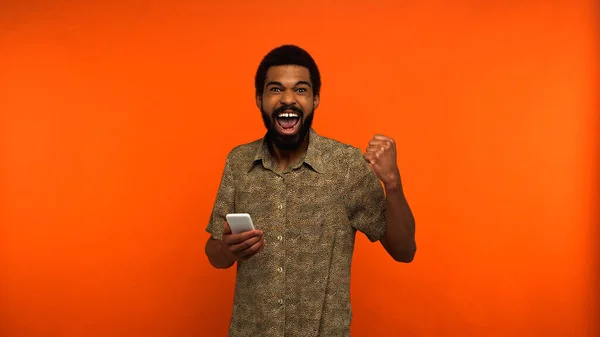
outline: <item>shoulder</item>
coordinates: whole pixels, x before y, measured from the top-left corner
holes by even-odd
[[[252,141],[234,146],[227,154],[226,161],[227,165],[234,169],[242,169],[252,164],[254,160],[262,145],[262,139],[257,139]]]
[[[234,146],[228,153],[228,157],[240,157],[238,158],[248,157],[253,158],[262,145],[262,139],[257,139],[250,142],[245,143]]]
[[[357,147],[342,141],[328,137],[319,135],[319,146],[321,154],[326,160],[324,161],[330,164],[328,166],[337,170],[344,169],[352,166],[361,165],[366,163],[362,156],[362,151]]]
[[[320,135],[319,133],[318,138],[319,146],[323,152],[334,155],[343,156],[351,155],[357,151],[361,151],[358,148],[348,143],[326,136]]]

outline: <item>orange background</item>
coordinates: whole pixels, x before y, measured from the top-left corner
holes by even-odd
[[[263,54],[281,43],[297,43],[313,54],[323,73],[323,93],[314,124],[319,133],[364,148],[375,132],[396,138],[406,193],[416,216],[419,249],[412,265],[393,263],[380,246],[359,235],[352,272],[353,336],[600,336],[598,298],[598,139],[596,25],[593,1],[457,1],[442,3],[434,1],[260,1],[143,2],[65,1],[43,2],[3,1],[0,10],[1,221],[0,234],[0,337],[74,336],[91,337],[226,336],[231,309],[235,270],[219,271],[211,268],[204,254],[205,229],[228,150],[237,144],[261,137],[264,129],[253,98],[253,75]]]

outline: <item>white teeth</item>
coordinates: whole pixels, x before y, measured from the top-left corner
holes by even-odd
[[[282,113],[278,115],[278,117],[287,118],[298,118],[299,116],[298,114],[294,113]]]

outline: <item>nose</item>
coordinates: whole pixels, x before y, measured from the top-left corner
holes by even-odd
[[[295,103],[295,96],[293,92],[294,91],[285,90],[281,96],[281,103],[285,105],[291,105]]]

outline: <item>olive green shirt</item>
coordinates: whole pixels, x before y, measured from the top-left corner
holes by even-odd
[[[356,231],[362,231],[372,243],[384,236],[386,225],[385,198],[382,186],[357,148],[319,135],[311,128],[307,151],[303,157],[284,171],[280,170],[269,152],[265,138],[236,147],[228,154],[223,175],[207,230],[215,240],[221,237],[227,213],[250,213],[256,228],[264,231],[266,247],[246,262],[238,262],[232,315],[229,330],[230,337],[247,336],[272,337],[349,336],[352,312],[350,302],[350,273]]]

